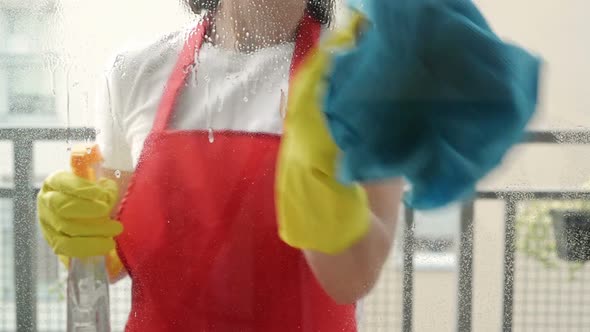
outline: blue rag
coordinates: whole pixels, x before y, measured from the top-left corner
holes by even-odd
[[[477,182],[499,164],[509,148],[520,140],[537,104],[540,60],[519,47],[502,41],[491,29],[475,5],[470,0],[349,0],[349,5],[363,13],[369,22],[354,48],[336,54],[327,81],[324,110],[329,128],[336,143],[342,151],[338,176],[343,183],[375,181],[395,177],[404,177],[411,185],[411,189],[404,201],[416,210],[437,208],[472,195]]]

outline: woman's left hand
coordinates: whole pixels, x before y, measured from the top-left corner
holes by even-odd
[[[370,214],[366,194],[358,184],[344,185],[335,178],[336,168],[339,151],[329,132],[319,103],[322,80],[329,58],[325,47],[310,51],[310,56],[301,67],[290,88],[290,94],[284,134],[282,140],[277,171],[276,198],[280,237],[291,246],[331,254],[342,252],[361,238],[369,230]],[[352,36],[337,34],[331,44],[343,44],[350,40]]]

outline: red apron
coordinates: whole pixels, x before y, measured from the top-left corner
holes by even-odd
[[[152,131],[145,142],[141,157],[119,214],[126,231],[117,238],[119,255],[132,279],[132,306],[126,331],[220,331],[224,332],[249,331],[311,331],[356,331],[355,305],[337,305],[319,286],[301,252],[285,244],[278,238],[274,202],[275,166],[280,140],[278,135],[216,130],[214,143],[210,143],[207,130],[179,131],[166,129],[177,99],[193,64],[196,51],[200,49],[207,26],[201,22],[189,37],[165,89]],[[308,17],[300,24],[291,71],[299,64],[301,59],[319,38],[320,24]]]

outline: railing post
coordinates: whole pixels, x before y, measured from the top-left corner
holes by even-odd
[[[514,283],[514,270],[516,242],[515,222],[516,208],[516,203],[512,197],[509,197],[506,202],[505,213],[505,242],[504,265],[504,280],[503,303],[503,327],[502,331],[507,332],[511,332],[513,324],[513,305]]]
[[[414,211],[410,208],[406,206],[404,209],[405,217],[405,223],[403,241],[403,290],[402,325],[402,332],[412,332],[413,310],[413,299],[414,265],[413,261],[414,255]]]
[[[472,300],[473,278],[473,247],[474,227],[473,223],[474,215],[474,202],[465,203],[461,210],[460,231],[459,263],[458,280],[458,312],[457,331],[462,332],[467,331],[471,331],[472,327]]]
[[[36,243],[35,201],[33,190],[33,142],[30,137],[20,137],[13,141],[14,157],[14,170],[15,174],[13,214],[14,236],[14,276],[16,311],[16,327],[18,332],[36,332],[36,260]]]

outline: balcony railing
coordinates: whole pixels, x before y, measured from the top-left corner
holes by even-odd
[[[54,128],[0,128],[0,141],[11,141],[13,145],[14,163],[14,188],[0,188],[0,198],[13,200],[14,259],[16,322],[17,331],[37,331],[36,306],[36,283],[35,250],[36,246],[35,197],[37,190],[33,178],[33,146],[36,141],[76,141],[93,140],[95,135],[93,130],[89,128],[58,129]],[[538,191],[484,191],[478,192],[474,200],[463,204],[460,220],[460,237],[458,259],[458,274],[456,331],[472,331],[473,297],[474,205],[476,200],[494,200],[503,202],[505,207],[504,220],[505,225],[502,327],[503,331],[513,331],[515,255],[516,248],[515,221],[517,204],[525,200],[546,199],[557,200],[590,199],[590,192]],[[405,224],[403,236],[402,294],[401,331],[410,332],[413,328],[414,302],[414,254],[415,250],[414,231],[414,212],[407,208],[405,212]],[[527,144],[590,144],[590,132],[531,132],[522,143]]]
[[[35,196],[38,189],[34,187],[33,174],[33,149],[35,141],[80,141],[94,139],[94,131],[88,128],[64,129],[53,128],[49,129],[31,128],[8,128],[0,130],[0,141],[11,141],[13,145],[14,179],[14,188],[0,188],[0,198],[7,198],[13,200],[14,276],[15,301],[16,309],[16,325],[17,331],[36,331],[36,302],[36,269],[35,265],[36,259],[36,209]]]

